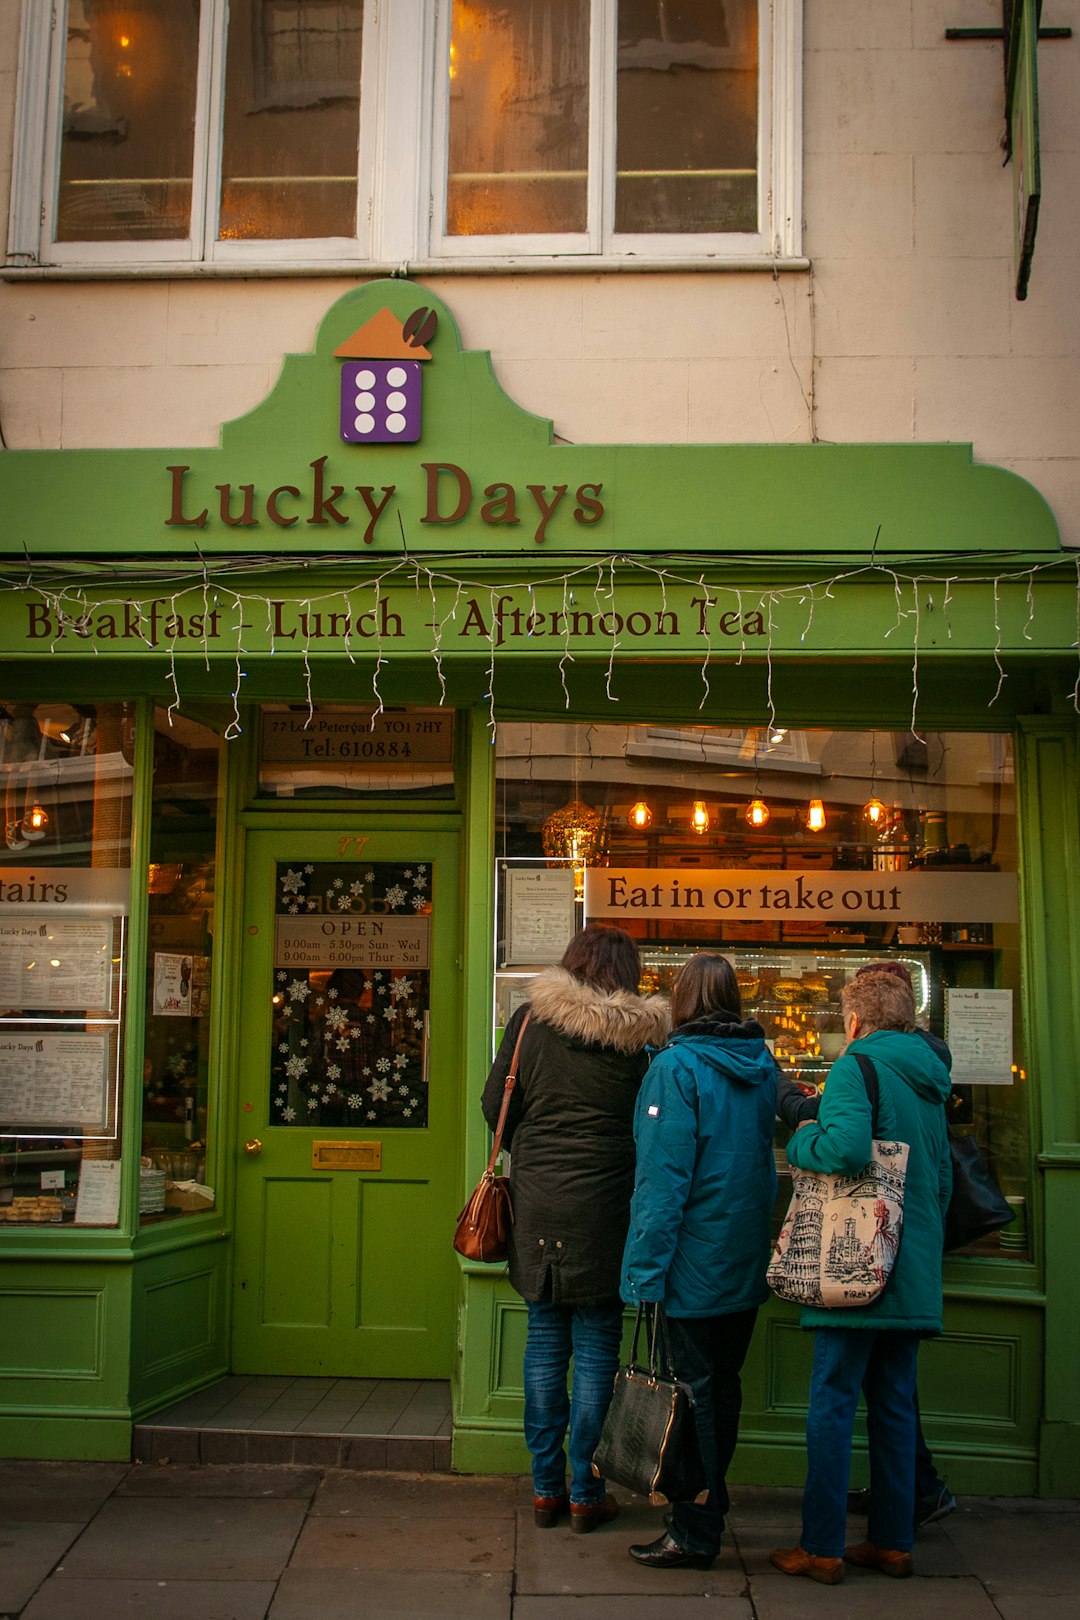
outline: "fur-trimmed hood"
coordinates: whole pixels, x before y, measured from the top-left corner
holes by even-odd
[[[637,1054],[650,1045],[662,1046],[670,1029],[670,1008],[665,998],[658,996],[642,997],[627,991],[601,991],[579,980],[564,969],[556,967],[544,971],[531,981],[528,991],[528,1001],[535,1016],[564,1036],[586,1043],[611,1047],[623,1054]]]

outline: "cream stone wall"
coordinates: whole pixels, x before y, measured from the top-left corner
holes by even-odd
[[[999,43],[946,43],[946,25],[1000,24],[1000,0],[805,0],[804,206],[807,271],[427,277],[426,284],[454,310],[466,347],[490,349],[496,374],[509,394],[568,440],[638,442],[972,441],[977,457],[1013,468],[1044,492],[1067,544],[1080,546],[1080,216],[1077,194],[1080,177],[1080,37],[1039,47],[1044,201],[1029,299],[1019,304],[1012,294],[1012,168],[1002,168],[1002,55]],[[343,278],[0,283],[0,426],[10,447],[196,446],[215,443],[220,422],[253,408],[269,388],[285,351],[309,349],[320,316],[350,283]],[[6,212],[12,153],[19,0],[0,0],[0,204]],[[1043,20],[1080,25],[1077,6],[1058,0]]]

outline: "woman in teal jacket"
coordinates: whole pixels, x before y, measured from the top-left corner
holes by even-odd
[[[817,1118],[803,1123],[788,1143],[788,1161],[804,1169],[857,1174],[870,1159],[872,1136],[909,1144],[902,1233],[896,1263],[883,1293],[870,1305],[854,1308],[803,1308],[800,1322],[816,1332],[807,1426],[808,1473],[803,1500],[803,1531],[799,1547],[774,1551],[770,1561],[785,1572],[833,1585],[843,1577],[844,1561],[903,1577],[911,1574],[916,1424],[916,1360],[920,1337],[941,1333],[943,1222],[952,1182],[944,1105],[951,1089],[947,1067],[914,1028],[914,1004],[910,984],[888,973],[865,972],[850,980],[841,994],[849,1046],[829,1071]],[[844,1549],[846,1503],[853,1424],[860,1386],[865,1394],[871,1483],[867,1542]],[[870,1058],[878,1079],[878,1113],[873,1122],[870,1097],[855,1052]]]
[[[765,1276],[770,1250],[770,1219],[777,1189],[772,1145],[779,1077],[759,1024],[742,1020],[738,986],[729,961],[715,953],[698,953],[682,967],[672,1001],[673,1036],[648,1068],[635,1111],[636,1179],[623,1262],[622,1297],[629,1303],[662,1303],[667,1317],[675,1373],[691,1386],[708,1491],[705,1503],[675,1501],[668,1531],[652,1543],[631,1546],[630,1555],[648,1567],[710,1567],[720,1547],[728,1504],[725,1475],[736,1445],[741,1398],[740,1374],[759,1306],[767,1296]]]

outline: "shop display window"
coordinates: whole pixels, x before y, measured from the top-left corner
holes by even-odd
[[[215,940],[216,858],[222,729],[215,721],[156,710],[155,720],[145,1005],[146,1013],[143,1076],[143,1117],[139,1209],[142,1223],[202,1213],[214,1207],[214,1191],[206,1176],[211,1089],[211,972]]]
[[[0,844],[0,1223],[19,1226],[61,1225],[116,1226],[119,1217],[123,1042],[131,849],[131,811],[135,735],[134,710],[126,704],[0,702],[0,778],[4,803],[3,840]]]
[[[919,1022],[951,1044],[954,1084],[948,1107],[951,1129],[976,1137],[1015,1213],[1014,1222],[970,1251],[993,1258],[1029,1258],[1030,1120],[1021,1010],[1014,769],[1011,737],[996,733],[914,733],[513,723],[500,726],[497,740],[495,1025],[497,1037],[537,970],[558,960],[573,929],[593,918],[623,926],[640,941],[646,990],[668,994],[680,965],[695,949],[721,949],[737,968],[745,1014],[759,1019],[779,1065],[806,1089],[821,1088],[844,1042],[839,990],[857,968],[876,958],[902,961],[913,977]],[[785,1130],[778,1124],[776,1159],[785,1172]],[[782,1185],[777,1220],[788,1198]]]

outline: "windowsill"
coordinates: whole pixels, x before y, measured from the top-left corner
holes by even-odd
[[[763,271],[771,274],[808,271],[811,266],[810,258],[760,255],[657,258],[585,255],[502,257],[495,259],[427,259],[398,264],[354,259],[228,262],[156,261],[137,263],[0,266],[0,281],[85,281],[170,279],[282,279],[302,277],[434,278],[441,276],[482,276],[554,274],[670,274]]]

